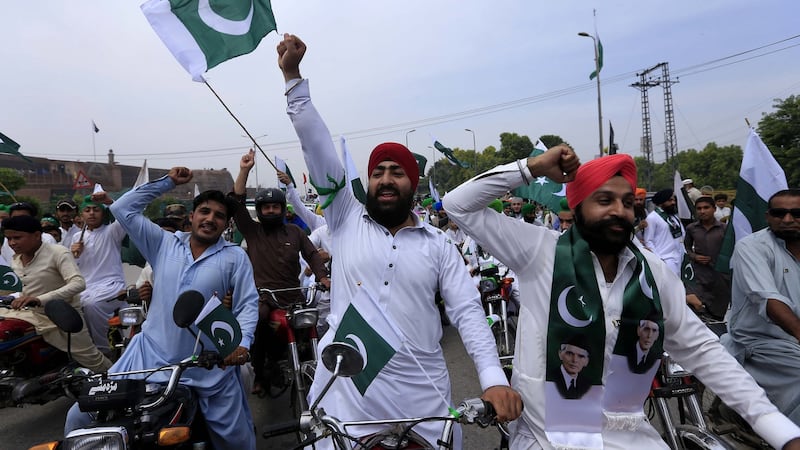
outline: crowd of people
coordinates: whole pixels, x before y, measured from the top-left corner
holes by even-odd
[[[58,297],[82,313],[88,329],[72,338],[72,355],[93,371],[144,369],[178,361],[192,352],[195,340],[172,323],[172,308],[180,292],[194,288],[207,298],[224,295],[243,332],[240,345],[225,359],[225,369],[186,371],[186,383],[197,391],[214,448],[255,449],[255,432],[246,394],[263,392],[280,349],[276,347],[269,316],[275,306],[260,298],[256,288],[294,288],[310,278],[330,288],[317,301],[322,312],[320,349],[335,341],[350,341],[364,329],[351,328],[353,315],[380,317],[397,335],[399,343],[384,364],[366,375],[335,383],[325,397],[319,397],[331,374],[318,369],[308,398],[342,421],[445,415],[450,404],[450,380],[441,346],[442,327],[435,299],[441,298],[443,314],[458,331],[477,372],[484,399],[494,404],[498,421],[510,423],[512,449],[589,448],[666,448],[666,444],[648,421],[642,406],[664,351],[692,372],[775,448],[800,449],[800,392],[795,387],[800,360],[800,189],[777,191],[768,201],[767,227],[738,242],[732,260],[732,277],[715,269],[731,213],[726,195],[707,196],[686,179],[683,186],[697,219],[687,224],[677,216],[677,193],[668,188],[651,195],[637,186],[637,168],[631,156],[618,154],[582,163],[572,148],[563,143],[537,156],[503,164],[459,186],[440,200],[417,198],[418,164],[409,150],[399,143],[380,143],[369,156],[366,204],[359,202],[348,187],[328,129],[311,100],[309,81],[299,73],[306,46],[297,36],[286,35],[278,47],[278,62],[286,83],[287,113],[299,137],[305,161],[320,198],[318,214],[306,208],[284,172],[277,173],[287,189],[270,188],[255,194],[256,221],[245,208],[246,182],[256,159],[252,150],[242,156],[233,192],[205,191],[195,198],[186,218],[147,220],[142,210],[160,195],[192,179],[191,169],[175,167],[164,177],[131,190],[115,201],[103,191],[86,197],[79,206],[70,200],[59,201],[54,216],[39,218],[33,205],[13,204],[3,222],[3,256],[24,283],[11,312],[32,322],[48,342],[64,351],[67,339],[43,314],[42,305]],[[510,381],[503,371],[473,276],[487,259],[504,266],[513,274],[517,341]],[[121,256],[126,235],[148,263],[147,275],[138,284],[151,307],[145,324],[113,367],[108,359],[107,320],[126,298]],[[555,212],[510,194],[539,177],[566,183],[566,195]],[[730,330],[721,343],[697,315],[721,319],[728,316]],[[87,425],[91,419],[74,405],[66,417],[65,432]],[[239,367],[252,356],[256,377],[250,393],[245,389]],[[442,425],[425,421],[414,430],[434,444]],[[245,240],[241,246],[222,238],[232,221]],[[299,290],[278,295],[277,302],[298,302]],[[378,425],[358,430],[365,435],[377,431]]]

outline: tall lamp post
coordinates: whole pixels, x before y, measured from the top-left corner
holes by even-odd
[[[477,151],[476,144],[475,132],[471,129],[465,128],[465,131],[469,132],[472,134],[473,142],[473,149],[475,153],[474,162],[474,168],[476,172],[476,176],[478,173],[478,155]]]
[[[416,131],[416,129],[412,129],[408,131],[406,131],[405,136],[405,145],[407,149],[408,147],[408,135]]]
[[[594,48],[597,89],[598,119],[599,141],[599,156],[603,157],[603,128],[602,115],[601,98],[600,75],[599,56],[597,39],[593,36],[585,32],[579,32],[578,35],[582,37],[588,37],[593,40]]]

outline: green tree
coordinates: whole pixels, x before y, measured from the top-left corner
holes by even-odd
[[[763,141],[773,154],[786,173],[787,182],[790,187],[800,186],[800,164],[796,164],[800,159],[800,96],[793,95],[783,100],[775,99],[774,107],[775,112],[764,114],[758,125],[758,131]]]
[[[559,144],[563,143],[569,145],[564,139],[557,135],[543,135],[538,138],[549,148],[551,148]]]
[[[14,202],[11,196],[17,190],[25,186],[25,179],[17,170],[6,168],[0,168],[0,181],[5,188],[0,187],[0,203],[7,204]],[[5,191],[7,188],[10,192]]]
[[[500,138],[501,148],[497,151],[496,156],[504,162],[507,162],[523,158],[528,157],[534,148],[534,146],[529,137],[525,135],[520,135],[516,133],[505,132],[500,134]]]
[[[166,196],[168,197],[160,197],[156,199],[147,206],[144,211],[145,216],[152,220],[159,218],[164,217],[164,209],[166,205],[178,203],[182,203],[181,201],[173,197]]]

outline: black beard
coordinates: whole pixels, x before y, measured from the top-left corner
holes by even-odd
[[[669,215],[673,215],[677,213],[677,205],[673,205],[669,207],[662,207],[662,209],[665,213]]]
[[[800,231],[792,230],[772,230],[773,234],[777,237],[783,240],[787,243],[792,243],[800,241]]]
[[[407,220],[413,205],[413,194],[405,196],[395,189],[384,187],[377,187],[376,192],[383,190],[392,190],[398,197],[398,202],[394,205],[382,206],[377,199],[377,194],[372,192],[367,192],[366,208],[370,217],[385,228],[390,229],[398,226]]]
[[[623,250],[630,241],[630,237],[633,230],[633,224],[622,219],[618,218],[611,218],[592,223],[586,223],[585,219],[580,210],[576,208],[575,215],[575,225],[583,239],[587,242],[591,250],[597,254],[617,254]],[[623,232],[609,231],[610,226],[619,226],[623,228]]]

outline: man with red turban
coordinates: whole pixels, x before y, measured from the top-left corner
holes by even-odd
[[[450,218],[499,260],[516,273],[520,281],[521,300],[512,380],[525,405],[521,418],[512,424],[510,449],[585,448],[668,448],[647,419],[642,407],[658,364],[636,374],[628,360],[646,357],[636,350],[642,321],[652,322],[653,334],[647,354],[661,355],[665,349],[683,366],[693,372],[727,404],[743,416],[764,439],[777,448],[800,448],[800,429],[776,409],[753,380],[722,347],[701,321],[686,308],[683,284],[656,255],[632,243],[636,167],[630,155],[620,154],[600,158],[581,165],[572,149],[561,144],[540,155],[496,167],[449,192],[443,201]],[[492,199],[542,176],[567,184],[566,193],[569,206],[575,213],[575,224],[563,234],[496,214],[484,207]]]
[[[355,377],[336,381],[320,403],[327,413],[345,421],[447,415],[450,404],[450,383],[441,346],[442,331],[435,299],[437,288],[444,299],[447,315],[458,329],[466,348],[476,365],[485,400],[492,402],[501,421],[518,418],[522,406],[519,395],[510,388],[500,365],[492,333],[485,318],[479,295],[455,246],[442,231],[422,222],[413,212],[413,200],[419,177],[417,161],[406,147],[398,143],[383,143],[374,148],[369,159],[367,201],[362,206],[347,187],[345,171],[337,156],[330,133],[311,102],[308,81],[301,78],[298,68],[306,47],[296,36],[286,35],[278,47],[279,63],[287,83],[288,112],[300,140],[311,181],[320,196],[332,242],[331,309],[328,319],[331,328],[320,341],[319,349],[334,341],[351,343],[364,350],[366,369]],[[432,447],[441,433],[442,423],[426,422],[413,427]],[[318,370],[309,394],[309,403],[314,402],[331,375],[327,370]],[[356,436],[368,435],[387,427],[357,427]],[[331,448],[327,439],[315,444],[317,448]],[[383,341],[381,352],[372,351],[378,341]]]

